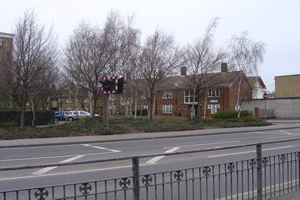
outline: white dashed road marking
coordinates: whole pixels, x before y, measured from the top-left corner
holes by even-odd
[[[47,167],[33,173],[31,174],[36,175],[41,175],[50,171],[58,167],[56,166],[52,167]],[[66,163],[71,162],[80,158],[84,157],[84,155],[78,155],[78,156],[64,160],[58,163]]]
[[[81,144],[84,146],[94,148],[108,151],[113,152],[122,152],[118,150],[109,149],[104,147],[94,146],[93,146],[89,144]]]
[[[166,156],[158,156],[156,157],[155,157],[146,162],[146,164],[156,164],[156,162],[160,160]],[[181,148],[179,147],[175,147],[171,149],[170,149],[163,153],[170,153],[174,152],[179,149]]]

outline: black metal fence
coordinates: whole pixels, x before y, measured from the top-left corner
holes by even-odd
[[[121,177],[87,182],[58,185],[34,188],[28,188],[20,190],[0,191],[0,200],[44,200],[49,199],[65,200],[69,199],[84,200],[100,199],[109,200],[176,200],[197,200],[258,199],[268,199],[299,190],[300,188],[299,176],[300,170],[300,152],[293,152],[270,156],[262,157],[262,145],[274,143],[273,141],[267,143],[239,145],[228,147],[224,147],[172,153],[146,155],[131,157],[127,157],[79,162],[54,164],[34,166],[28,166],[5,168],[0,168],[0,172],[14,170],[59,166],[88,164],[132,159],[132,174],[125,177]],[[250,159],[232,162],[189,168],[145,174],[140,174],[140,159],[158,156],[167,156],[183,154],[199,153],[220,150],[244,147],[250,146],[256,146],[256,157]],[[295,140],[286,140],[286,142],[291,141]]]

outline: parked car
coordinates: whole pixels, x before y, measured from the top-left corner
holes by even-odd
[[[62,111],[56,111],[54,115],[55,119],[59,120],[63,120],[64,118],[63,119],[64,115],[64,112]]]
[[[92,115],[88,112],[84,111],[66,111],[64,113],[64,119],[70,121],[77,120],[75,119],[80,119],[84,117],[90,116]],[[99,116],[97,113],[95,116]],[[77,112],[77,114],[75,113]]]

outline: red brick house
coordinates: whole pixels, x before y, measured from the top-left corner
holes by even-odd
[[[241,100],[246,99],[252,99],[252,87],[246,76],[241,71],[228,72],[226,67],[222,66],[222,72],[218,73],[207,74],[203,76],[212,76],[214,77],[210,83],[203,86],[203,89],[199,92],[203,94],[200,98],[200,116],[203,117],[204,115],[209,118],[216,112],[227,110],[234,110],[236,109],[238,93],[238,88],[240,81],[240,77],[242,77],[239,104],[237,105],[241,105]],[[185,75],[186,73],[184,67],[180,76],[175,76],[167,77],[159,84],[155,101],[155,116],[173,116],[177,115],[184,116],[190,116],[193,105],[194,104],[193,114],[196,115],[198,103],[194,101],[194,90],[188,83],[189,75]],[[137,102],[137,108],[148,108],[148,101],[144,98],[142,94],[138,94],[136,99],[127,99],[126,104],[122,94],[117,94],[112,96],[113,102],[110,107],[114,113],[121,113],[123,114],[131,108],[133,112],[135,107],[135,102]],[[130,84],[126,84],[124,88],[130,87]],[[207,94],[203,92],[207,90]]]

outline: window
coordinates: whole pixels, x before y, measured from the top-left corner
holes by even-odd
[[[163,97],[161,98],[166,99],[172,99],[173,98],[172,95],[172,91],[164,91],[163,93]]]
[[[130,105],[130,98],[127,98],[127,99],[123,97],[121,97],[120,100],[121,105]]]
[[[85,98],[84,101],[84,103],[89,103],[89,98]]]
[[[172,114],[172,105],[163,105],[163,113],[166,114]]]
[[[145,109],[148,109],[148,105],[143,105],[144,110]]]
[[[209,108],[211,110],[211,114],[213,114],[217,113],[217,109],[221,107],[220,106],[219,104],[209,104],[208,106],[208,110]]]
[[[114,101],[116,99],[116,95],[114,94],[109,94],[109,100]]]
[[[71,99],[69,98],[67,98],[66,101],[66,103],[69,103],[67,104],[71,103]]]
[[[110,106],[109,109],[110,107],[110,111],[112,114],[115,113],[115,106]]]
[[[0,47],[2,47],[3,43],[3,41],[1,37],[0,39]]]
[[[220,97],[220,90],[217,88],[213,88],[215,89],[209,89],[208,92],[208,97]]]
[[[141,95],[141,99],[148,99],[145,97],[147,97],[145,93]]]
[[[191,90],[186,90],[184,94],[184,103],[187,104],[197,103],[198,101],[198,95],[196,95],[196,99],[194,101],[194,96],[195,96],[193,91]]]

